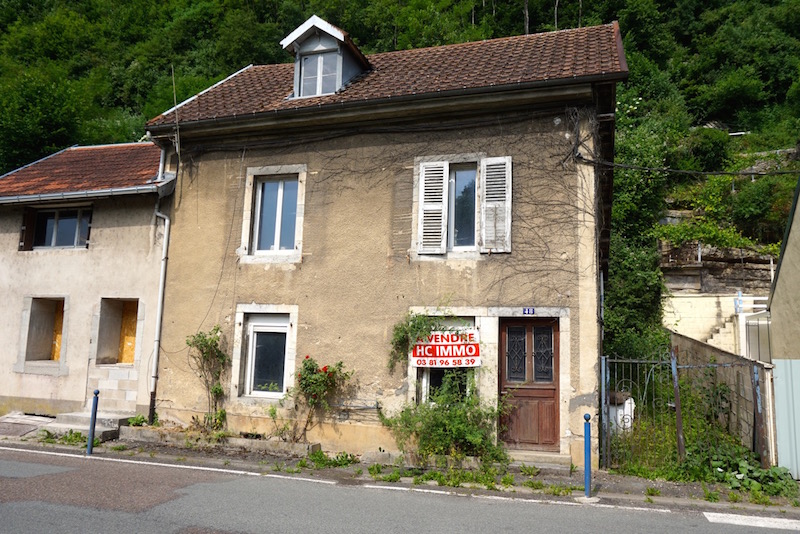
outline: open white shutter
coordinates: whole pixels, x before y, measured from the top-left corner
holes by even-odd
[[[418,252],[428,254],[444,254],[446,250],[448,191],[449,166],[447,162],[420,163],[419,180],[420,199],[419,206]]]
[[[511,188],[512,184],[511,157],[504,157],[488,158],[481,160],[481,174],[480,178],[481,196],[481,235],[480,252],[487,253],[511,252]]]

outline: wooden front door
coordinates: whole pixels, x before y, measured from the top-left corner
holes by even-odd
[[[508,319],[500,322],[500,394],[506,398],[512,410],[502,421],[505,431],[500,435],[509,448],[544,450],[558,450],[559,423],[558,358],[559,333],[557,319]]]

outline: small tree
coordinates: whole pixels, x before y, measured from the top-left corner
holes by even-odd
[[[230,358],[221,347],[222,342],[221,329],[219,325],[215,325],[209,332],[199,332],[194,335],[187,337],[186,342],[190,349],[189,354],[193,369],[199,376],[205,388],[207,397],[207,412],[204,419],[203,427],[209,430],[221,430],[225,423],[226,413],[219,407],[224,394],[224,390],[221,381],[227,367],[230,363]]]

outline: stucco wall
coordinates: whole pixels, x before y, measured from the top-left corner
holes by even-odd
[[[4,372],[0,373],[0,413],[12,410],[49,414],[80,409],[87,402],[87,390],[100,389],[100,410],[147,407],[149,400],[147,377],[153,346],[157,291],[161,254],[162,224],[156,229],[154,216],[155,196],[120,197],[94,201],[89,248],[17,250],[24,210],[17,206],[0,208],[0,277],[2,281],[4,308],[0,318],[0,363]],[[95,361],[102,298],[139,299],[139,308],[134,365],[95,366]],[[61,361],[24,361],[31,303],[34,298],[64,299]]]
[[[770,305],[770,314],[771,318],[770,335],[771,355],[773,359],[800,359],[800,347],[797,334],[798,320],[800,316],[800,301],[797,297],[800,286],[800,208],[794,211],[793,221],[789,221],[791,229],[783,250],[778,273]]]
[[[188,361],[185,337],[220,323],[231,354],[234,350],[237,305],[254,304],[297,306],[297,358],[309,354],[325,365],[342,359],[347,369],[354,369],[359,391],[348,402],[359,407],[379,404],[390,413],[407,401],[409,386],[404,368],[389,374],[387,364],[392,327],[412,308],[482,309],[475,324],[496,324],[499,317],[522,316],[524,307],[570,319],[561,327],[560,453],[570,454],[583,430],[583,412],[596,412],[597,366],[599,347],[597,262],[594,175],[590,166],[576,167],[568,158],[577,133],[592,143],[585,123],[578,132],[562,111],[494,116],[482,122],[437,122],[435,126],[386,128],[369,131],[329,132],[316,138],[259,139],[246,150],[206,144],[196,147],[186,138],[175,199],[158,394],[158,412],[186,421],[205,410],[206,396]],[[463,254],[457,259],[416,255],[415,157],[465,155],[513,157],[512,253],[508,254]],[[302,257],[300,263],[247,263],[240,253],[247,168],[279,165],[306,165]],[[355,416],[319,432],[330,448],[352,443],[352,452],[395,448],[394,443],[378,425],[374,410],[355,410]],[[271,426],[265,414],[271,401],[231,396],[225,402],[233,432]],[[482,333],[484,366],[479,372],[480,393],[489,399],[497,397],[497,331]]]

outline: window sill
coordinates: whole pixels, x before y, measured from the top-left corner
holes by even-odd
[[[300,263],[302,258],[302,254],[300,250],[294,250],[281,253],[249,255],[240,255],[240,263],[245,264],[283,264]]]
[[[15,372],[19,373],[28,374],[52,376],[61,376],[67,374],[66,366],[62,367],[60,361],[46,360],[42,360],[38,361],[25,361],[22,366],[15,366]]]
[[[255,405],[267,403],[270,404],[278,404],[286,395],[286,393],[251,393],[247,394],[244,394],[238,397],[238,401],[244,404],[251,405]]]

